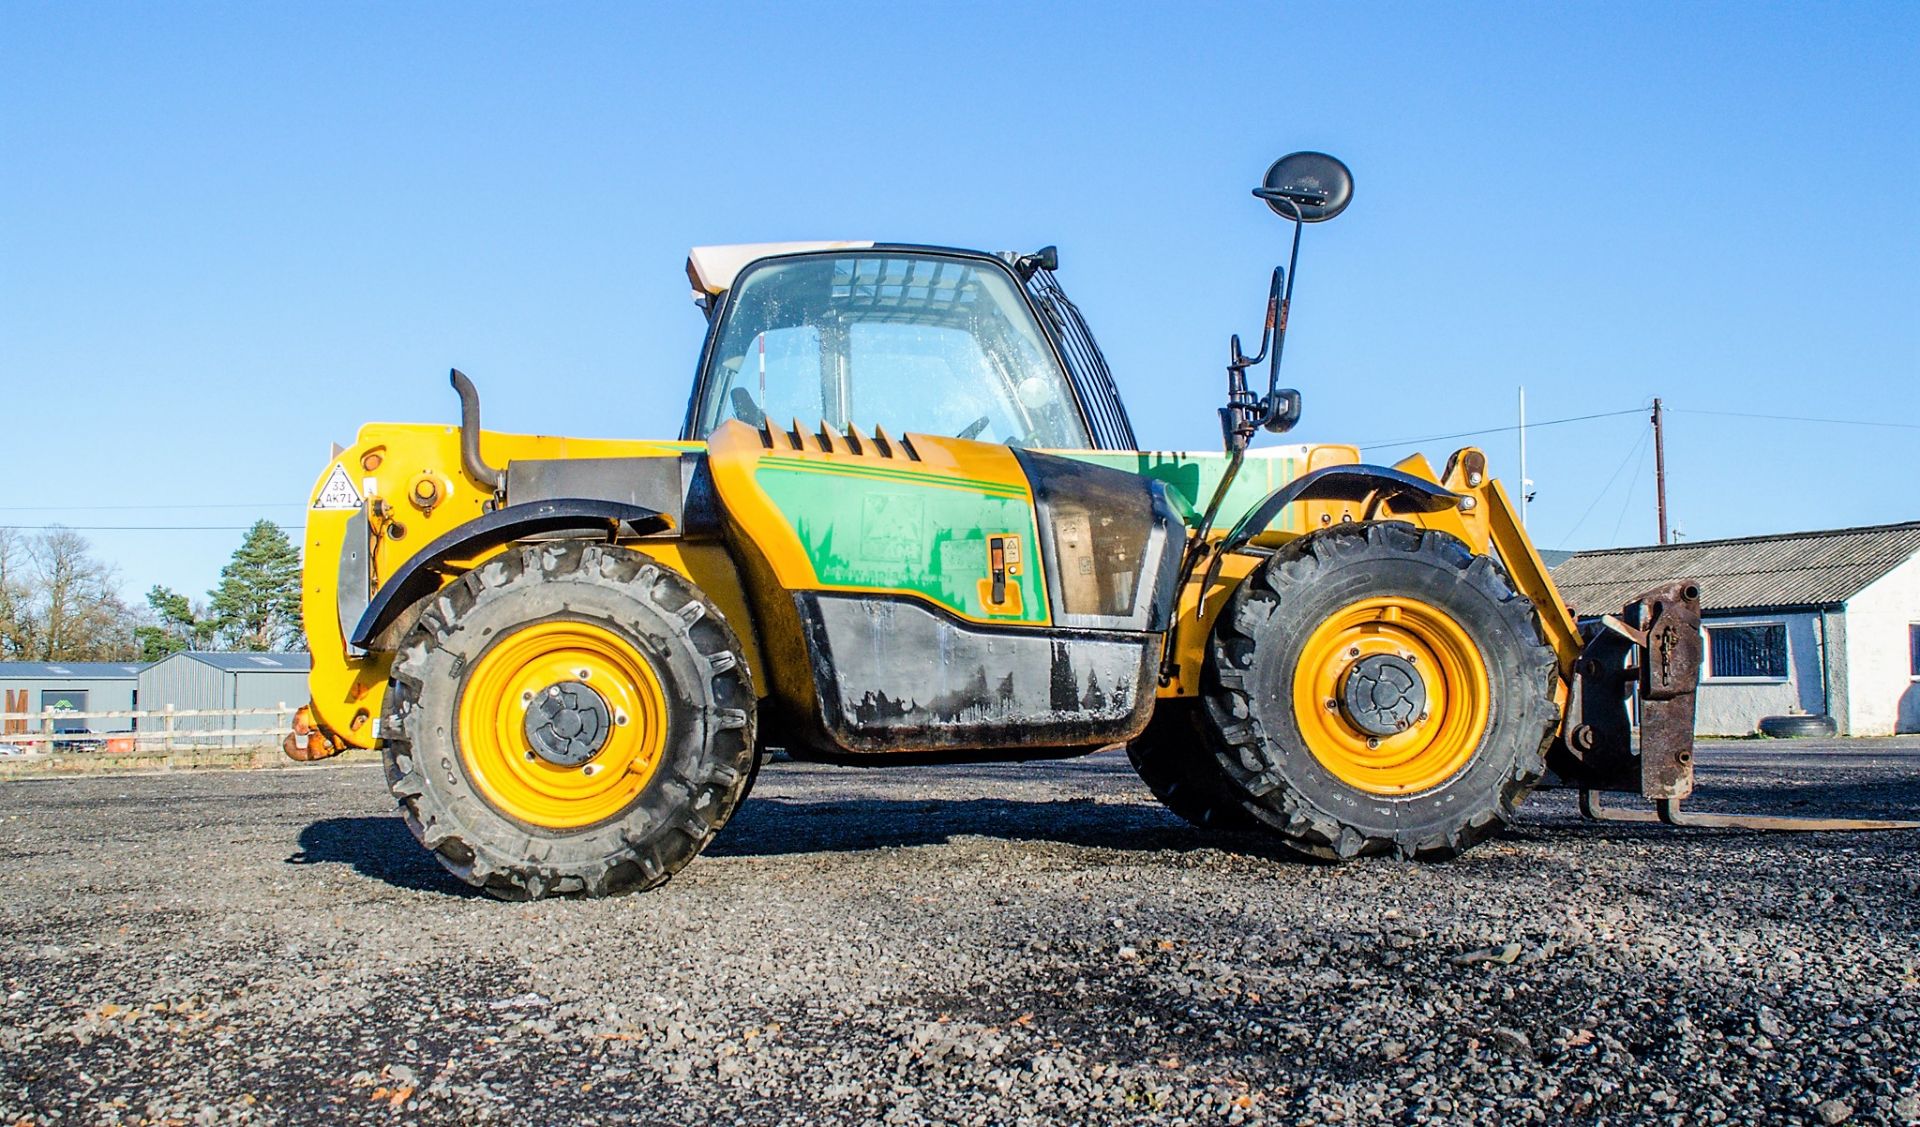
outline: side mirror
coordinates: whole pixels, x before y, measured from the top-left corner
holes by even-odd
[[[1022,281],[1029,280],[1038,270],[1057,271],[1059,264],[1057,246],[1048,245],[1035,253],[1020,255],[1014,261],[1015,268]]]
[[[1284,433],[1292,429],[1300,419],[1302,411],[1302,400],[1300,392],[1295,389],[1277,389],[1270,397],[1270,416],[1263,424],[1264,428],[1271,433]]]
[[[1327,154],[1304,150],[1285,156],[1271,164],[1264,177],[1262,186],[1253,190],[1253,195],[1265,201],[1274,212],[1284,218],[1311,223],[1330,219],[1341,213],[1351,201],[1353,185],[1351,172],[1341,160]]]

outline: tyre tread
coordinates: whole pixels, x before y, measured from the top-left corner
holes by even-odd
[[[400,647],[393,664],[380,731],[389,787],[413,836],[453,875],[503,900],[530,900],[549,895],[603,895],[651,889],[664,883],[701,852],[724,825],[743,796],[754,752],[753,690],[739,642],[721,614],[690,581],[639,552],[609,545],[559,541],[513,548],[461,576],[436,594]],[[597,585],[627,587],[662,610],[660,621],[705,674],[707,703],[700,706],[712,735],[694,781],[674,773],[657,784],[680,789],[682,818],[664,830],[642,803],[629,810],[607,835],[598,826],[571,836],[540,837],[506,830],[512,823],[476,797],[451,762],[458,754],[445,725],[431,732],[421,730],[428,667],[437,652],[453,658],[448,673],[456,680],[484,647],[485,638],[469,638],[465,620],[485,596],[531,577],[536,581],[584,579]],[[443,788],[419,760],[423,744],[441,757]],[[578,843],[596,840],[602,845],[584,850]]]

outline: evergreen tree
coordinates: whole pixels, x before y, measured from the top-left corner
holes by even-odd
[[[164,586],[155,585],[147,594],[147,601],[154,622],[137,627],[135,632],[142,661],[158,661],[174,653],[190,649],[208,649],[213,643],[216,624],[204,606],[194,606],[186,596]]]
[[[261,519],[250,530],[221,573],[219,585],[211,592],[209,608],[221,640],[233,650],[262,651],[288,649],[301,635],[300,601],[300,563],[297,549],[277,524]]]

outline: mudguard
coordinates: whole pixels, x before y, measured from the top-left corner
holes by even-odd
[[[466,560],[516,540],[558,534],[612,536],[625,524],[635,536],[664,531],[672,527],[672,519],[654,509],[612,501],[572,498],[505,506],[450,530],[407,559],[374,595],[349,636],[350,645],[363,651],[373,647],[374,640],[400,619],[405,610],[441,587],[448,561]]]
[[[1296,501],[1325,500],[1360,502],[1371,496],[1422,512],[1439,512],[1459,505],[1461,496],[1428,480],[1396,469],[1365,464],[1328,466],[1308,473],[1275,490],[1241,517],[1214,551],[1201,590],[1209,590],[1216,581],[1224,558],[1247,544]]]

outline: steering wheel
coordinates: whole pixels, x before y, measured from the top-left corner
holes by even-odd
[[[972,440],[990,424],[990,416],[982,415],[959,432],[956,437],[963,440]]]
[[[765,422],[765,415],[754,400],[751,393],[745,387],[735,386],[730,391],[729,396],[733,413],[736,418],[752,426],[759,426]]]

